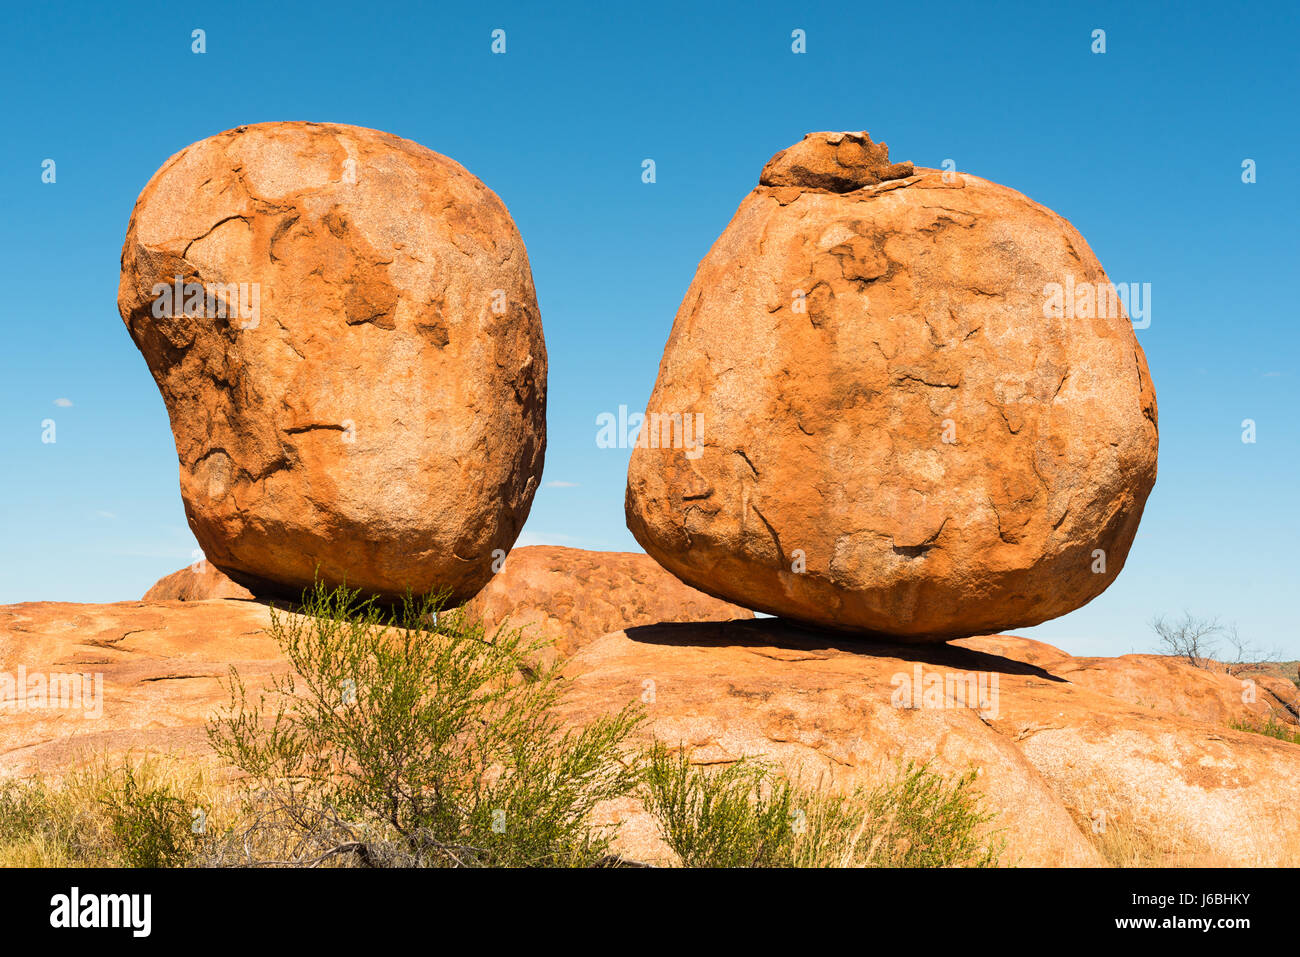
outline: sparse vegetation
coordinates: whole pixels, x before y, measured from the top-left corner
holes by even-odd
[[[99,759],[51,784],[35,779],[0,781],[0,866],[47,866],[174,867],[191,863],[200,847],[201,835],[195,833],[194,816],[197,810],[205,819],[212,805],[211,784],[199,768],[156,758],[136,759],[127,754],[116,766]]]
[[[1199,618],[1185,611],[1179,619],[1170,620],[1158,615],[1150,624],[1157,636],[1160,653],[1184,659],[1194,667],[1210,670],[1221,669],[1229,675],[1237,675],[1249,670],[1251,665],[1275,660],[1279,657],[1276,653],[1266,654],[1241,636],[1236,625],[1224,625],[1216,618]]]
[[[270,628],[293,668],[253,705],[236,673],[231,676],[229,709],[212,723],[208,733],[214,750],[249,778],[249,826],[231,835],[219,860],[230,863],[315,866],[340,856],[366,866],[584,866],[602,861],[611,836],[587,825],[591,810],[599,803],[632,790],[638,771],[625,743],[640,719],[631,708],[599,719],[581,731],[564,730],[551,710],[558,693],[555,669],[525,666],[533,649],[517,631],[500,630],[490,639],[458,610],[445,611],[441,597],[409,598],[390,612],[346,589],[330,590],[319,584],[305,595],[301,615],[274,612]]]
[[[792,815],[796,804],[790,781],[773,775],[763,764],[743,760],[712,771],[692,766],[684,753],[672,754],[661,744],[650,752],[643,796],[647,808],[656,818],[665,841],[686,867],[748,867],[781,866],[788,863],[794,838]]]
[[[922,765],[906,764],[892,781],[844,796],[798,786],[761,762],[740,761],[717,770],[692,766],[686,756],[659,745],[650,752],[643,792],[646,805],[659,821],[662,837],[687,867],[909,867],[996,866],[1002,851],[1002,840],[986,831],[994,815],[982,809],[979,795],[973,790],[974,772],[962,776],[954,782]]]
[[[1233,722],[1230,726],[1236,730],[1261,734],[1273,738],[1295,744],[1300,744],[1300,730],[1294,726],[1279,722],[1270,714],[1263,723]]]
[[[137,781],[136,772],[128,763],[114,779],[102,800],[114,841],[126,866],[154,868],[180,865],[193,853],[195,841],[190,809],[184,800],[166,785],[154,785]]]
[[[1204,847],[1194,843],[1174,826],[1149,819],[1140,825],[1127,815],[1113,815],[1102,821],[1080,821],[1080,828],[1091,840],[1105,861],[1112,867],[1226,866],[1227,862],[1221,860]]]
[[[261,693],[252,694],[231,670],[228,706],[209,723],[209,743],[227,769],[215,779],[208,761],[151,757],[95,760],[57,781],[0,781],[0,866],[451,866],[594,866],[623,863],[609,853],[613,830],[592,824],[594,809],[608,799],[638,797],[683,865],[691,867],[984,866],[997,864],[1002,848],[969,774],[953,780],[911,763],[877,787],[842,796],[802,786],[760,761],[744,760],[723,768],[703,769],[661,744],[643,752],[628,745],[641,716],[631,707],[575,731],[554,713],[559,689],[555,667],[539,667],[535,648],[516,631],[502,629],[493,635],[434,596],[385,609],[351,591],[317,586],[306,594],[299,613],[273,610],[270,629],[293,667]]]

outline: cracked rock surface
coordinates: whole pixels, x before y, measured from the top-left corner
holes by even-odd
[[[748,621],[661,624],[615,632],[585,646],[565,665],[570,684],[562,705],[565,720],[580,725],[629,701],[642,700],[649,681],[654,691],[641,734],[684,752],[695,765],[722,765],[756,755],[809,785],[844,791],[885,780],[904,761],[924,762],[947,776],[977,769],[976,787],[999,816],[994,825],[1007,843],[1004,865],[1081,866],[1101,863],[1106,826],[1158,848],[1165,866],[1275,866],[1295,863],[1300,821],[1294,813],[1294,779],[1300,771],[1300,745],[1226,727],[1229,720],[1259,725],[1268,715],[1295,729],[1295,690],[1244,696],[1245,681],[1165,657],[1076,658],[1048,644],[1008,635],[975,637],[937,646],[868,641],[771,619]],[[655,859],[654,827],[637,807],[611,809],[611,819],[624,821],[628,857]],[[976,676],[983,676],[986,692],[972,690]]]
[[[816,133],[773,158],[701,265],[676,316],[647,411],[650,439],[632,452],[626,497],[627,525],[647,552],[683,581],[723,600],[814,625],[927,642],[1030,626],[1071,611],[1100,594],[1121,570],[1156,476],[1157,402],[1144,356],[1122,305],[1101,318],[1076,296],[1069,312],[1050,303],[1050,283],[1074,290],[1108,291],[1107,275],[1081,235],[1063,218],[1015,191],[973,176],[890,164],[885,147],[860,134]],[[696,424],[689,443],[674,440],[673,415]]]
[[[564,556],[567,566],[592,570],[578,582],[537,582],[529,569],[555,572],[555,561],[520,562],[489,600],[517,626],[539,613],[568,620],[571,609],[595,609],[622,595],[621,629],[583,643],[565,666],[557,717],[575,730],[634,701],[646,713],[637,744],[659,739],[697,765],[723,765],[746,757],[767,762],[810,785],[845,791],[886,781],[903,761],[925,762],[948,776],[976,770],[976,784],[1008,845],[1003,864],[1031,866],[1100,864],[1098,822],[1109,823],[1159,847],[1168,866],[1296,866],[1300,837],[1294,783],[1300,775],[1300,745],[1227,727],[1275,720],[1294,731],[1300,709],[1294,684],[1251,675],[1255,694],[1244,694],[1248,681],[1163,656],[1074,657],[1058,647],[1010,635],[969,638],[943,647],[874,642],[771,620],[638,623],[653,619],[664,602],[653,576],[627,575],[622,556],[591,552]],[[257,601],[217,599],[96,603],[34,602],[0,607],[0,700],[0,778],[37,775],[52,779],[101,755],[114,764],[126,752],[213,761],[205,723],[229,704],[228,669],[235,665],[253,700],[290,666],[269,633],[269,607]],[[619,800],[598,809],[598,823],[623,822],[614,850],[638,861],[672,862],[653,820],[634,800]],[[14,699],[21,679],[33,689],[73,674],[95,679],[94,707],[50,707]]]
[[[547,357],[531,274],[522,239],[500,199],[462,166],[415,143],[376,131],[341,125],[289,122],[240,127],[191,145],[170,159],[145,186],[131,217],[122,255],[119,311],[163,394],[177,446],[182,496],[191,527],[210,564],[256,594],[296,594],[316,576],[386,596],[446,586],[458,601],[473,595],[490,577],[494,549],[509,550],[527,516],[543,465]],[[180,278],[201,290],[201,299],[159,304],[162,288]]]

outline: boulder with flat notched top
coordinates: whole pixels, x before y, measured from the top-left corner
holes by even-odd
[[[815,133],[774,157],[702,263],[676,316],[646,413],[652,436],[632,452],[626,497],[627,525],[647,552],[687,584],[736,604],[819,626],[928,642],[1033,625],[1073,610],[1100,594],[1121,571],[1157,472],[1156,399],[1144,354],[1096,256],[1070,222],[1012,189],[970,175],[895,164],[866,134]],[[693,424],[690,443],[673,434],[677,422]]]

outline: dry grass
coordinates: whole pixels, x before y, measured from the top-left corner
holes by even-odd
[[[1178,827],[1174,823],[1147,818],[1138,822],[1131,813],[1109,816],[1103,828],[1096,826],[1096,822],[1084,819],[1072,809],[1076,822],[1108,863],[1114,867],[1220,868],[1250,866],[1300,866],[1300,838],[1292,836],[1290,845],[1277,848],[1278,835],[1247,831],[1241,836],[1242,853],[1230,857],[1200,841],[1185,827]],[[1291,726],[1278,723],[1270,716],[1263,724],[1233,722],[1231,728],[1256,733],[1294,743],[1300,743],[1300,737]],[[1250,859],[1247,847],[1269,848],[1268,859]]]
[[[218,833],[239,817],[239,790],[219,780],[210,763],[188,756],[142,753],[115,755],[103,753],[84,756],[77,769],[46,778],[0,780],[0,867],[118,867],[141,863],[140,854],[149,852],[147,841],[161,831],[186,859],[200,852],[207,834]],[[194,811],[201,811],[203,835],[194,833]]]
[[[1129,814],[1108,817],[1103,828],[1098,828],[1072,810],[1072,815],[1109,866],[1120,868],[1230,868],[1260,866],[1295,866],[1300,863],[1300,839],[1294,839],[1291,846],[1276,850],[1276,835],[1245,834],[1242,841],[1243,853],[1230,856],[1213,849],[1173,823],[1149,820],[1136,820]],[[1254,860],[1241,856],[1249,846],[1270,848],[1269,859]]]
[[[1080,824],[1099,852],[1110,866],[1119,868],[1140,867],[1164,867],[1227,866],[1229,862],[1212,859],[1216,857],[1208,848],[1189,846],[1185,836],[1174,831],[1136,822],[1130,816],[1118,816],[1107,819],[1104,828],[1096,829],[1092,821],[1085,821]]]
[[[165,793],[178,799],[187,813],[180,820],[189,855],[182,865],[207,866],[241,862],[243,847],[231,848],[228,835],[244,833],[254,806],[247,786],[213,763],[191,755],[132,753],[121,755],[100,754],[84,757],[79,769],[45,779],[0,779],[0,867],[131,867],[131,855],[113,826],[124,806],[124,778],[129,768],[138,794]],[[1219,854],[1174,825],[1123,814],[1107,817],[1104,829],[1075,813],[1076,822],[1111,867],[1240,867],[1252,862]],[[817,853],[818,861],[800,860],[799,866],[853,866],[861,855],[860,841],[864,834],[858,827],[845,830],[837,814],[822,815],[827,808],[818,802],[809,809],[804,847],[839,847],[843,853]],[[206,835],[191,835],[189,814],[196,807],[206,814]],[[1281,863],[1300,864],[1300,840],[1279,854]],[[253,848],[255,857],[274,857],[282,848]],[[822,841],[824,834],[848,836],[849,841]],[[328,866],[347,866],[350,862],[341,858]],[[866,857],[878,857],[873,846]]]

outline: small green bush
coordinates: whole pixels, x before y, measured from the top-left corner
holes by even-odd
[[[793,791],[788,780],[776,776],[763,764],[742,760],[710,772],[690,765],[686,753],[673,754],[661,742],[650,751],[643,795],[645,806],[658,822],[661,834],[685,867],[766,867],[786,864],[792,841]]]
[[[928,766],[909,763],[898,772],[895,780],[868,793],[865,801],[872,851],[870,858],[871,866],[916,867],[996,866],[1002,851],[1002,841],[995,835],[981,836],[983,827],[994,820],[995,814],[984,809],[981,797],[973,788],[977,773],[970,770],[953,780],[930,770]]]
[[[344,588],[330,589],[319,583],[305,594],[298,615],[272,610],[271,631],[293,668],[254,704],[232,668],[229,708],[208,726],[213,748],[254,782],[250,812],[258,822],[226,844],[228,848],[260,847],[258,854],[234,854],[236,863],[315,865],[340,859],[371,866],[583,866],[603,860],[611,835],[589,826],[590,812],[599,802],[629,793],[639,771],[623,746],[641,718],[631,707],[580,730],[564,730],[552,711],[559,689],[555,667],[537,669],[529,662],[535,649],[516,631],[500,630],[491,637],[459,610],[444,610],[444,596],[411,597],[389,610]]]
[[[165,785],[153,786],[140,784],[130,764],[123,768],[118,780],[110,784],[102,801],[106,809],[111,830],[123,866],[145,868],[175,867],[184,863],[193,854],[195,843],[191,822],[191,812],[186,802]]]
[[[973,791],[973,771],[952,781],[922,765],[907,764],[890,783],[841,796],[798,786],[763,763],[743,760],[717,770],[692,766],[684,753],[672,754],[660,743],[651,751],[642,790],[645,805],[658,821],[661,835],[685,867],[921,867],[997,865],[1002,843],[983,834],[993,815],[982,810],[979,795]]]

